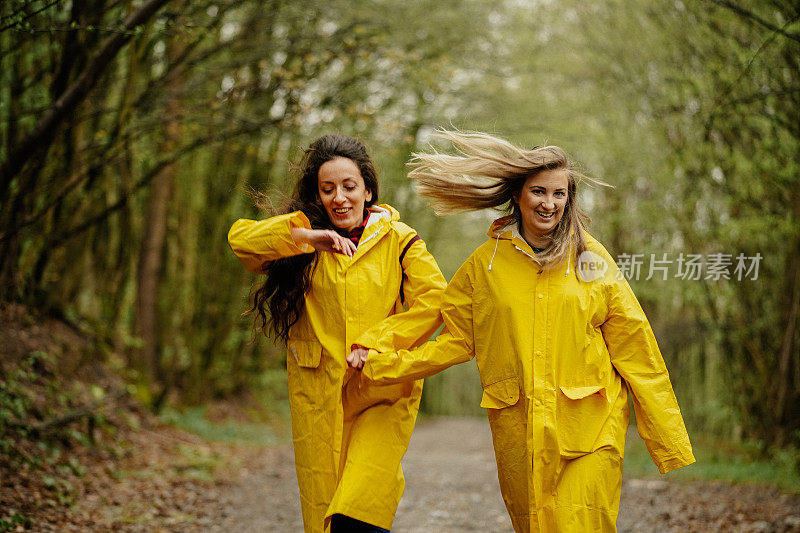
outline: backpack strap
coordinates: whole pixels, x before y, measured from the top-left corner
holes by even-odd
[[[404,271],[402,263],[404,258],[406,254],[409,249],[413,244],[422,239],[416,234],[411,238],[402,251],[399,257],[400,266]],[[404,294],[403,290],[402,279],[401,280],[400,294],[401,304],[404,304]],[[403,273],[402,278],[404,279],[406,278],[405,273]]]
[[[415,234],[414,237],[411,238],[402,251],[399,257],[399,261],[402,268],[402,262],[405,256],[405,255],[411,246],[412,245],[417,241],[421,240],[420,236]]]

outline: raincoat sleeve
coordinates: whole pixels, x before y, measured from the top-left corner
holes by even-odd
[[[265,263],[281,258],[312,252],[314,248],[309,245],[298,245],[291,236],[291,229],[295,227],[311,229],[310,221],[302,212],[298,211],[292,213],[281,215],[258,221],[246,219],[240,219],[235,222],[228,233],[228,242],[233,252],[248,270],[254,273],[261,274]]]
[[[645,442],[652,458],[662,474],[672,470],[695,462],[690,442],[665,364],[648,320],[626,280],[617,275],[608,286],[608,317],[601,327],[611,358],[611,362],[630,388],[637,422],[638,432]]]
[[[407,250],[402,259],[403,276],[402,287],[407,310],[390,316],[375,324],[359,336],[353,343],[382,352],[393,352],[400,349],[410,348],[428,339],[441,326],[440,306],[446,282],[434,258],[428,251],[424,242],[416,237],[416,233],[409,231],[400,242],[401,248]]]
[[[472,309],[472,264],[469,259],[459,270],[448,285],[443,296],[441,312],[446,329],[433,341],[428,342],[413,350],[400,350],[393,353],[381,353],[371,349],[362,371],[367,378],[378,383],[392,383],[415,380],[433,375],[455,364],[468,361],[474,357],[474,347]]]

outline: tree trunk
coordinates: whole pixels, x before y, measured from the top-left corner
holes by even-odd
[[[134,181],[132,173],[133,157],[130,137],[123,133],[130,122],[133,111],[133,103],[139,72],[139,49],[143,40],[139,38],[133,40],[129,49],[127,75],[118,117],[115,122],[119,131],[116,135],[121,139],[121,148],[122,156],[116,167],[119,174],[119,184],[117,188],[117,199],[125,196],[132,187]],[[128,284],[132,273],[131,262],[131,255],[135,250],[131,243],[133,218],[127,203],[125,208],[121,209],[118,217],[116,242],[114,247],[116,260],[112,270],[115,274],[115,280],[110,288],[108,316],[112,331],[118,332],[124,313],[125,288]],[[125,5],[128,12],[133,11],[129,0]],[[118,335],[114,341],[122,346]],[[127,323],[125,330],[130,331]]]
[[[18,118],[16,114],[20,107],[20,100],[24,90],[25,73],[23,65],[24,57],[29,45],[23,42],[16,54],[6,56],[2,53],[2,67],[10,73],[11,79],[9,83],[7,113],[8,111],[5,152],[8,153],[18,138]],[[15,238],[8,240],[0,240],[0,300],[9,300],[18,293],[17,283],[18,283],[16,268],[18,262],[21,242],[19,238]],[[12,208],[13,195],[10,188],[0,187],[0,227],[9,228],[14,225],[18,215]]]
[[[159,290],[163,274],[169,211],[179,164],[177,160],[163,167],[151,183],[146,215],[143,225],[143,233],[137,272],[136,322],[135,331],[143,344],[138,367],[143,370],[151,383],[163,382],[164,378],[161,362],[161,323],[159,309]],[[183,69],[178,68],[172,74],[167,86],[168,100],[166,105],[165,128],[163,143],[160,152],[170,153],[177,150],[182,139],[180,117]],[[168,58],[173,59],[180,55],[182,46],[177,35],[168,44]],[[180,10],[180,2],[176,9]]]

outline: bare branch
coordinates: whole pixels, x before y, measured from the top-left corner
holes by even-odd
[[[746,18],[748,18],[772,31],[780,34],[790,39],[800,42],[800,34],[787,32],[786,30],[775,25],[767,21],[750,11],[727,0],[707,0],[717,5],[728,9]]]
[[[794,19],[787,21],[779,31],[774,31],[758,48],[748,61],[744,68],[733,82],[728,87],[725,93],[729,95],[733,95],[733,89],[736,88],[748,72],[754,63],[756,58],[773,42],[778,34],[784,31],[785,28],[796,21],[799,17],[795,17]],[[730,97],[725,101],[718,101],[712,109],[705,123],[705,136],[707,137],[716,119],[723,108],[742,103],[748,103],[756,100],[751,97],[736,99]]]
[[[94,402],[90,404],[73,410],[58,418],[45,421],[29,427],[31,431],[37,434],[41,434],[67,425],[78,420],[93,416],[108,406],[114,406],[121,400],[127,396],[127,392],[123,390],[116,392],[110,396]]]
[[[63,122],[70,112],[86,98],[92,88],[122,47],[129,41],[132,35],[130,31],[148,20],[170,0],[150,0],[127,18],[122,25],[122,33],[110,36],[90,60],[82,72],[57,100],[54,105],[28,134],[18,143],[9,150],[7,158],[0,168],[0,190],[6,190],[13,179],[22,169],[27,161],[35,154],[47,153],[55,129]]]
[[[9,23],[7,21],[14,18],[22,12],[22,9],[19,10],[6,17],[2,20],[0,20],[0,24],[5,23],[6,25],[0,27],[0,32],[7,30],[37,15],[62,1],[63,0],[50,0],[52,1],[34,12],[28,14],[24,17]]]
[[[226,132],[214,134],[198,139],[163,158],[116,201],[95,215],[54,237],[51,241],[61,244],[98,224],[115,212],[125,207],[135,192],[148,185],[163,168],[173,163],[185,155],[197,149],[207,145],[259,130],[268,124],[252,122],[241,128]]]

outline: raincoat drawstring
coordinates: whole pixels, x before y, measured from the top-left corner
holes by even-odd
[[[568,245],[568,262],[565,274],[565,277],[569,275],[571,263],[572,246],[572,242],[571,239]]]
[[[499,243],[499,234],[496,233],[495,236],[496,242],[493,254],[488,267],[488,271],[491,272],[492,270],[492,264],[495,256],[497,252],[497,248]]]

